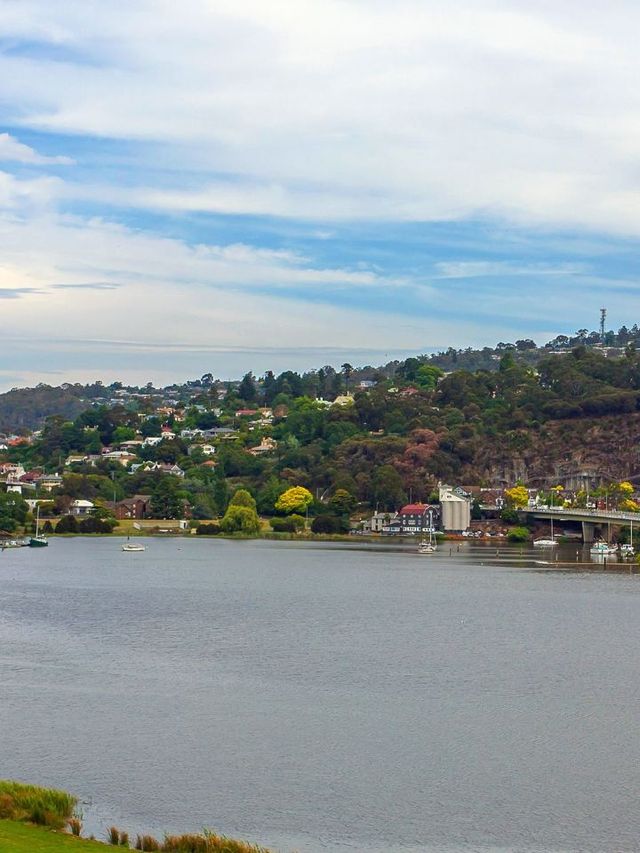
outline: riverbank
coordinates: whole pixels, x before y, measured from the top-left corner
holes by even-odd
[[[5,853],[105,853],[105,844],[97,841],[80,839],[70,834],[52,830],[45,827],[5,820],[0,820],[0,849]]]
[[[166,835],[161,841],[149,835],[137,835],[131,839],[128,833],[113,826],[105,829],[105,841],[100,841],[92,836],[88,839],[82,839],[82,819],[77,809],[78,799],[66,792],[7,780],[0,780],[0,850],[4,853],[66,853],[73,850],[82,853],[105,851],[106,845],[145,851],[158,851],[162,853],[257,853],[268,853],[267,849],[227,838],[205,830],[200,834]]]

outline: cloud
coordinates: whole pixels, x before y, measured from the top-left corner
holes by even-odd
[[[66,156],[49,156],[41,155],[32,148],[20,142],[9,134],[5,132],[0,134],[0,161],[13,161],[25,164],[34,165],[68,165],[73,164],[73,160]]]
[[[455,279],[484,278],[500,278],[518,276],[536,277],[557,276],[578,276],[588,271],[584,264],[570,263],[549,264],[545,263],[530,263],[526,264],[506,261],[447,261],[435,263],[436,274],[438,277]]]
[[[38,294],[43,292],[34,288],[24,287],[8,287],[0,286],[0,299],[16,299],[29,294]]]
[[[116,284],[108,282],[77,282],[75,283],[68,283],[52,284],[51,288],[55,290],[92,290],[96,291],[113,290],[117,289],[123,285],[119,284]]]
[[[632,35],[640,24],[640,7],[624,0],[615,9],[519,0],[497,5],[489,0],[453,0],[445,6],[436,0],[380,0],[374,3],[346,0],[284,2],[186,0],[181,5],[147,0],[126,7],[90,2],[91,14],[80,14],[81,4],[24,0],[0,21],[10,36],[34,39],[99,59],[97,66],[46,58],[46,53],[0,56],[6,116],[14,125],[58,133],[138,141],[141,185],[134,194],[134,203],[154,209],[205,211],[331,220],[357,218],[405,221],[453,220],[473,216],[492,216],[520,223],[576,226],[637,235],[640,210],[636,156],[640,132],[640,97],[631,82],[639,75],[640,61]],[[196,189],[144,184],[149,144],[168,170],[197,170],[206,177]]]

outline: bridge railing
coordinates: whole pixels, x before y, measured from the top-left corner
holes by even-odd
[[[545,513],[561,515],[569,515],[588,516],[594,518],[616,518],[629,521],[640,521],[640,513],[627,512],[616,510],[583,509],[577,508],[570,508],[543,506],[537,506],[533,507],[523,507],[517,511],[527,513]]]

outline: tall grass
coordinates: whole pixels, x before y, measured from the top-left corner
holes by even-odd
[[[194,834],[189,834],[177,836],[166,836],[161,849],[165,853],[270,853],[264,848],[221,836],[207,830],[202,835]]]
[[[65,792],[53,789],[49,789],[17,782],[0,780],[0,818],[22,821],[26,821],[58,829],[64,828],[69,820],[73,815],[77,802],[76,798]]]

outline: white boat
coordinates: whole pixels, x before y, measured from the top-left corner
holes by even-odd
[[[30,547],[44,547],[48,546],[48,541],[46,537],[41,535],[39,531],[40,525],[40,506],[39,503],[37,507],[36,526],[35,535],[30,538],[26,544]]]
[[[558,544],[555,539],[554,532],[554,521],[552,516],[550,519],[551,530],[550,531],[551,535],[550,538],[540,538],[533,541],[533,546],[544,547],[553,547]]]
[[[434,538],[432,533],[429,531],[429,540],[424,540],[426,539],[421,540],[418,546],[418,554],[426,554],[435,552],[437,549],[437,545]]]
[[[143,552],[147,549],[144,545],[136,543],[127,542],[122,545],[122,550],[126,552]]]
[[[608,543],[600,541],[593,544],[590,549],[590,554],[595,555],[601,555],[605,556],[617,553],[617,547]]]
[[[634,556],[635,550],[632,544],[627,543],[620,546],[620,551],[622,556]]]

